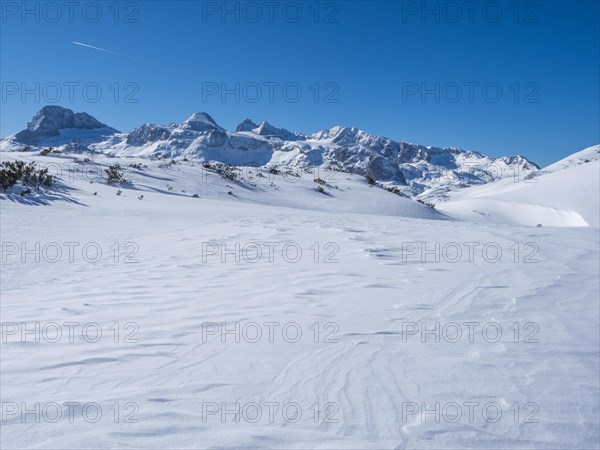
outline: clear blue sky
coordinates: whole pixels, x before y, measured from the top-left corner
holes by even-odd
[[[226,2],[232,12],[222,17],[222,2],[81,2],[71,10],[62,3],[29,2],[25,12],[21,2],[2,2],[0,76],[2,83],[0,135],[7,135],[23,129],[34,113],[46,104],[54,104],[89,113],[119,130],[128,131],[146,122],[163,123],[180,122],[197,110],[209,112],[224,128],[231,129],[246,117],[298,131],[311,132],[336,125],[354,126],[374,134],[426,145],[462,147],[497,156],[521,153],[542,166],[600,141],[600,10],[598,1],[480,2],[471,9],[468,2],[361,2],[357,1],[325,2],[288,2],[281,0],[271,8],[268,2]],[[239,100],[231,93],[222,98],[221,87],[234,91],[239,82]],[[114,54],[72,43],[74,41],[119,53]],[[23,87],[39,95],[28,93],[23,99]],[[300,87],[302,96],[294,102]]]

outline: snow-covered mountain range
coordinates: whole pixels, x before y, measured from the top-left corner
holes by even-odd
[[[79,113],[57,106],[46,106],[36,114],[25,130],[2,139],[0,145],[2,151],[19,150],[25,145],[36,147],[54,147],[66,152],[98,152],[114,156],[160,158],[186,158],[209,162],[216,161],[231,165],[246,166],[282,166],[292,169],[305,169],[311,167],[322,167],[370,177],[378,181],[395,185],[409,195],[425,195],[443,199],[446,193],[457,188],[483,184],[508,177],[524,176],[540,167],[521,156],[494,158],[472,151],[467,151],[456,148],[439,148],[414,144],[371,135],[356,128],[338,126],[308,135],[276,127],[265,121],[258,124],[247,118],[233,131],[224,130],[208,113],[194,113],[181,124],[157,125],[147,123],[128,133],[123,133],[102,123],[86,113]]]

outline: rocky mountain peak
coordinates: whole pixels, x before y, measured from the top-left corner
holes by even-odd
[[[246,132],[251,131],[259,126],[250,119],[248,118],[236,126],[236,132]]]
[[[183,128],[201,132],[205,131],[218,130],[224,130],[216,122],[208,113],[200,112],[196,112],[189,117],[181,126]]]
[[[50,137],[55,137],[60,135],[60,130],[67,129],[92,130],[95,129],[106,129],[116,133],[118,131],[102,123],[87,113],[75,113],[70,109],[65,108],[55,105],[50,105],[44,107],[34,115],[31,122],[29,122],[27,128],[15,135],[15,139],[19,142],[26,144],[36,144]]]

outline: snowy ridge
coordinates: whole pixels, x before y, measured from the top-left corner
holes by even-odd
[[[600,160],[600,145],[596,145],[575,153],[565,158],[546,167],[541,171],[544,173],[553,172],[596,161]]]
[[[449,202],[437,204],[438,209],[464,220],[491,222],[499,222],[531,226],[589,226],[598,227],[600,223],[600,163],[599,159],[600,144],[576,153],[539,171],[535,171],[524,177],[512,179],[506,179],[483,186],[478,186],[449,193]]]

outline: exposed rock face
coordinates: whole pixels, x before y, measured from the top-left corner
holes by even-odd
[[[242,122],[236,127],[236,132],[248,132],[258,127],[258,125],[254,123],[250,118],[246,119]]]
[[[127,137],[127,143],[131,145],[143,145],[152,142],[156,141],[169,139],[171,135],[170,131],[166,128],[152,125],[148,124],[145,124],[140,127],[132,131]]]
[[[110,127],[100,122],[90,115],[86,113],[74,113],[72,110],[52,105],[54,106],[46,106],[36,113],[26,129],[16,134],[15,139],[19,142],[26,144],[34,145],[41,142],[45,139],[61,135],[59,129],[77,129],[86,130],[106,128],[111,129]],[[115,132],[119,131],[112,129]]]
[[[538,165],[532,162],[521,156],[512,156],[508,157],[501,157],[496,159],[496,161],[502,162],[507,165],[520,165],[523,169],[528,170],[539,170],[540,168]]]
[[[376,180],[387,181],[395,181],[400,183],[406,185],[406,181],[398,166],[391,161],[381,157],[374,156],[370,157],[365,171],[365,175]]]
[[[292,138],[296,136],[292,133],[286,129],[276,128],[264,120],[260,125],[252,130],[255,134],[262,136],[267,136],[283,138]]]

